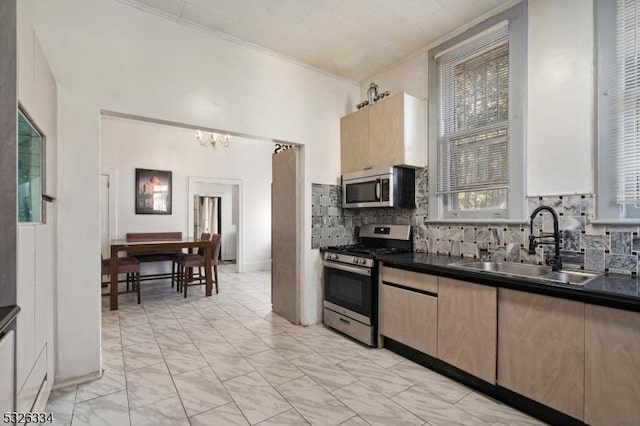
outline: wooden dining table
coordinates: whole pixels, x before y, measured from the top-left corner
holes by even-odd
[[[187,248],[188,249],[202,248],[204,250],[205,266],[205,293],[206,297],[212,296],[212,247],[210,241],[191,238],[175,238],[177,239],[157,240],[137,240],[133,241],[124,239],[115,239],[110,241],[110,310],[118,310],[118,254],[125,251],[128,255],[132,255],[146,253],[176,251]]]

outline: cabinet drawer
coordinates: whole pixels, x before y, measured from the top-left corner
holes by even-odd
[[[324,308],[324,324],[355,338],[367,344],[372,345],[373,343],[373,327],[359,322],[351,318],[326,308]]]
[[[396,284],[436,294],[438,293],[438,277],[426,274],[389,267],[382,266],[380,273],[382,282]]]
[[[431,296],[382,284],[380,284],[379,300],[379,324],[380,334],[427,354],[435,356],[437,352],[437,297]]]

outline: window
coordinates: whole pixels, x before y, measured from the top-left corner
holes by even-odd
[[[598,94],[597,100],[598,116],[598,219],[611,220],[640,219],[640,40],[640,0],[606,0],[596,2]]]
[[[18,165],[17,169],[18,175],[18,221],[22,223],[39,223],[44,222],[44,204],[42,198],[44,190],[44,136],[20,109],[18,115]]]
[[[429,146],[430,170],[432,174],[430,192],[438,194],[438,203],[433,203],[430,217],[441,219],[476,218],[499,219],[522,218],[524,210],[523,184],[524,180],[523,160],[524,144],[522,114],[524,107],[525,65],[525,17],[526,5],[521,4],[496,16],[429,52],[429,88],[430,98]]]

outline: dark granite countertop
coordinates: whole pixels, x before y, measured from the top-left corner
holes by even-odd
[[[583,286],[558,283],[552,283],[538,279],[499,275],[482,272],[470,271],[448,266],[451,263],[463,260],[459,257],[452,257],[441,255],[414,252],[407,254],[399,254],[376,257],[386,265],[418,272],[429,273],[452,278],[471,281],[481,284],[514,289],[612,307],[640,312],[640,281],[635,277],[625,275],[609,274],[604,274],[588,282]]]
[[[20,310],[19,306],[13,305],[4,307],[0,307],[0,333],[4,332],[5,327],[9,325],[14,318],[16,317]]]

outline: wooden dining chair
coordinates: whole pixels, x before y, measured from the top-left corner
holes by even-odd
[[[187,290],[189,286],[206,284],[205,277],[203,270],[206,262],[203,254],[187,255],[177,258],[176,262],[179,266],[178,281],[178,288],[184,292],[184,297],[187,298]],[[212,250],[211,248],[212,257],[211,261],[213,268],[214,280],[217,295],[219,292],[219,284],[217,267],[221,246],[221,234],[213,234],[211,237]],[[198,268],[198,275],[193,275],[194,268]]]
[[[140,263],[136,258],[130,257],[118,257],[118,267],[117,274],[126,274],[126,293],[128,293],[130,288],[131,283],[137,294],[137,303],[141,304],[140,273]],[[110,259],[104,259],[101,254],[101,276],[110,276]]]
[[[177,254],[172,257],[172,276],[171,287],[173,288],[177,280],[178,284],[176,288],[179,293],[181,291],[180,282],[176,279],[180,273],[180,265],[177,261],[190,254],[181,252]],[[201,241],[211,241],[211,233],[201,233],[200,238]],[[205,250],[202,248],[198,248],[197,255],[204,256]]]

